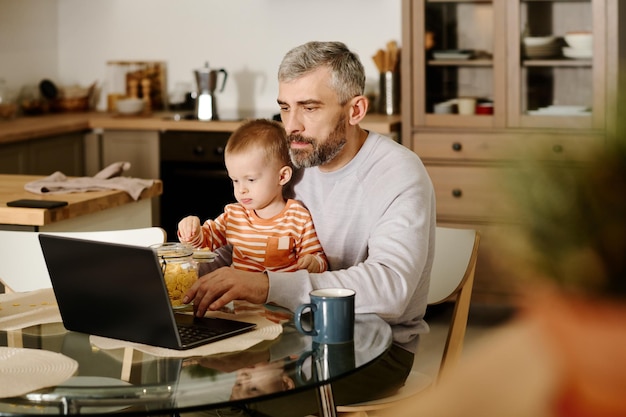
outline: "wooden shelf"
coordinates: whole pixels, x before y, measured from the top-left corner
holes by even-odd
[[[522,66],[527,67],[592,67],[593,63],[591,59],[524,59],[522,62]]]
[[[471,67],[493,67],[493,61],[491,60],[480,59],[474,60],[470,59],[468,60],[429,60],[428,63],[429,66],[448,66]]]

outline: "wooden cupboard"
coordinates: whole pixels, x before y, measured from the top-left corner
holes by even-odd
[[[612,128],[611,109],[615,109],[619,75],[619,32],[619,0],[402,0],[402,142],[422,157],[434,184],[437,200],[437,220],[440,225],[477,228],[483,232],[474,293],[474,300],[504,302],[517,292],[516,285],[498,265],[498,248],[491,237],[497,233],[514,233],[520,222],[506,196],[506,182],[514,161],[531,158],[546,164],[566,163],[584,163],[588,155],[588,145],[604,143],[606,132]],[[565,33],[592,32],[592,48],[583,50],[574,59],[564,39]],[[473,114],[459,114],[459,99],[468,97],[483,105]],[[540,50],[529,47],[529,37],[542,39],[551,47]]]
[[[9,174],[50,175],[56,171],[60,171],[69,176],[83,176],[85,171],[83,159],[84,153],[83,132],[75,132],[6,144],[0,145],[0,173]]]

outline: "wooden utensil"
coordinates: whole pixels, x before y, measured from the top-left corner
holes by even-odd
[[[398,58],[398,49],[397,42],[393,40],[387,43],[388,62],[387,71],[395,71],[397,66]]]
[[[381,49],[379,49],[373,57],[373,59],[377,67],[377,68],[381,73],[385,71],[385,63],[386,59],[385,57],[385,53],[386,52]]]

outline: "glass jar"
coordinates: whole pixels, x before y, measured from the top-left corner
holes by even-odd
[[[10,120],[15,118],[17,114],[17,105],[8,88],[6,84],[5,80],[0,78],[0,120]]]
[[[173,308],[183,308],[186,306],[182,301],[185,294],[198,278],[198,265],[193,259],[193,247],[179,243],[164,243],[151,246],[156,252],[161,264],[164,276],[164,279]]]

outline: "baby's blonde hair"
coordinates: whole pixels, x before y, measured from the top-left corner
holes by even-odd
[[[289,152],[289,144],[284,127],[278,122],[266,119],[256,119],[245,122],[229,137],[225,150],[225,155],[246,152],[258,146],[265,151],[265,158],[268,163],[278,161],[283,166],[291,166],[291,162]]]

